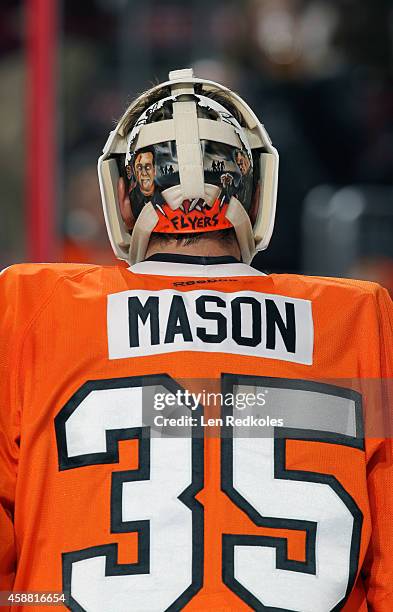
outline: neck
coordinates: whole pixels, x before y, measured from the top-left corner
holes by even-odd
[[[211,257],[230,256],[234,257],[240,261],[241,257],[240,249],[237,241],[227,242],[211,239],[207,237],[203,237],[195,243],[187,244],[187,240],[185,243],[178,243],[175,239],[171,240],[160,241],[159,238],[152,240],[149,244],[146,254],[146,258],[159,253],[165,253],[205,257]]]

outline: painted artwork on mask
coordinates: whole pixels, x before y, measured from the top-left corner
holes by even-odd
[[[179,185],[180,181],[176,146],[176,142],[172,141],[149,146],[130,153],[127,157],[126,171],[129,182],[128,188],[132,211],[136,220],[143,207],[150,202],[159,214],[160,221],[154,231],[169,233],[180,232],[206,231],[231,227],[225,215],[227,208],[232,197],[238,198],[248,213],[252,205],[253,187],[253,170],[252,159],[246,149],[239,149],[220,143],[205,140],[201,142],[203,157],[205,184],[219,188],[214,202],[207,202],[202,199],[185,199],[175,208],[165,200],[165,191]]]

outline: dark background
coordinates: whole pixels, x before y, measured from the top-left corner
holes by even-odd
[[[95,163],[114,123],[134,96],[158,81],[165,80],[170,69],[193,66],[197,76],[217,80],[239,92],[259,114],[281,156],[277,222],[271,246],[254,261],[263,270],[371,278],[393,288],[393,99],[392,76],[393,54],[393,0],[178,0],[147,0],[138,3],[131,0],[67,0],[59,4],[59,52],[57,60],[57,197],[55,203],[58,239],[58,260],[104,262],[113,261],[102,218]],[[0,136],[2,212],[0,230],[0,266],[29,258],[25,243],[25,203],[29,187],[26,183],[26,103],[25,6],[23,0],[2,0],[0,11]]]

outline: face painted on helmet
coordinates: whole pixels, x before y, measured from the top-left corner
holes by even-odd
[[[248,176],[250,172],[251,168],[251,164],[247,154],[243,151],[238,150],[240,151],[236,151],[235,156],[236,163],[243,177]]]
[[[155,188],[155,178],[156,172],[154,160],[154,156],[152,152],[143,152],[136,155],[134,166],[134,171],[137,184],[142,194],[148,197],[153,195]]]
[[[105,218],[112,247],[119,258],[134,263],[144,258],[151,233],[158,232],[180,234],[234,228],[240,248],[243,261],[249,262],[256,251],[267,248],[273,229],[277,190],[278,156],[265,129],[248,105],[237,94],[218,84],[194,77],[191,69],[170,72],[168,81],[151,89],[132,103],[110,135],[98,164],[99,179]]]
[[[232,145],[207,139],[200,139],[200,153],[203,175],[204,197],[197,197],[190,195],[182,189],[182,181],[177,142],[172,140],[138,148],[139,136],[144,126],[154,123],[157,113],[172,118],[175,97],[154,105],[145,111],[129,135],[126,161],[127,175],[129,179],[129,197],[135,222],[146,204],[152,204],[157,214],[157,222],[152,231],[160,233],[190,233],[205,232],[234,227],[226,214],[232,198],[236,198],[247,212],[251,209],[254,188],[253,177],[253,162],[250,147],[231,130]],[[213,115],[221,122],[233,127],[240,132],[240,126],[234,117],[212,100],[208,106],[205,100],[199,99],[198,106],[198,117],[207,119]]]

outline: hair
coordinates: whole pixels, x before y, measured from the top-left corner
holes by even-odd
[[[155,150],[153,146],[147,146],[137,150],[136,154],[135,152],[135,156],[133,162],[133,166],[134,166],[136,158],[140,155],[142,154],[149,153],[152,155],[153,159],[153,165],[155,162]]]
[[[172,242],[176,244],[176,246],[187,246],[194,245],[208,239],[212,238],[217,241],[223,242],[228,245],[236,244],[237,240],[235,231],[232,227],[227,229],[197,233],[174,234],[172,233],[151,233],[149,245],[167,245]]]
[[[171,89],[169,87],[157,90],[153,88],[142,93],[137,97],[142,99],[131,108],[124,121],[124,131],[127,135],[131,131],[134,125],[141,115],[151,106],[165,97],[172,97]],[[218,89],[212,89],[207,91],[203,91],[202,84],[195,84],[195,94],[202,95],[219,103],[231,113],[242,127],[247,127],[245,120],[242,114],[233,103],[229,94],[222,90]],[[166,108],[164,107],[155,111],[150,120],[154,117],[154,120],[168,119]]]

